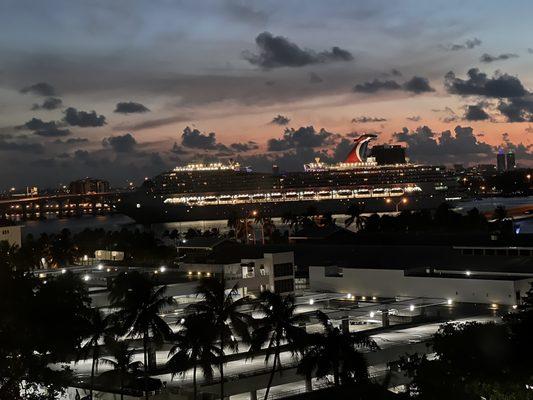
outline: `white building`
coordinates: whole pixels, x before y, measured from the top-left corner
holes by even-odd
[[[15,245],[20,247],[22,243],[22,226],[18,225],[10,226],[0,226],[0,241],[7,241],[11,245]]]

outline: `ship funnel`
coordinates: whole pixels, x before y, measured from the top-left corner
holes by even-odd
[[[364,134],[355,139],[354,140],[354,146],[347,156],[345,163],[359,163],[366,162],[367,156],[368,143],[372,140],[376,139],[378,135],[372,134]]]

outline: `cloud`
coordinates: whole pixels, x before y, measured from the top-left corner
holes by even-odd
[[[309,82],[315,84],[322,83],[323,81],[323,80],[319,75],[314,72],[310,72],[309,75]]]
[[[170,149],[171,153],[178,155],[184,155],[189,153],[175,142],[171,150]]]
[[[365,93],[374,93],[380,91],[402,90],[418,94],[426,92],[433,92],[434,90],[430,85],[427,78],[417,76],[413,76],[411,79],[402,84],[401,84],[394,80],[383,80],[375,79],[372,81],[368,81],[361,84],[357,84],[353,89],[354,92]]]
[[[269,32],[263,32],[256,37],[256,43],[259,49],[259,53],[243,52],[243,57],[252,64],[260,67],[266,69],[281,67],[301,67],[307,65],[323,63],[354,60],[352,54],[348,51],[336,46],[331,49],[317,53],[312,50],[307,49],[303,49],[283,36],[274,36]]]
[[[282,115],[277,115],[272,119],[271,124],[279,125],[282,126],[286,125],[290,122],[290,118],[287,117]]]
[[[529,93],[529,95],[521,97],[510,98],[510,99],[500,101],[497,108],[506,118],[508,122],[533,122],[533,95]]]
[[[74,137],[76,138],[69,138],[65,140],[60,139],[56,139],[53,143],[56,144],[71,145],[84,143],[88,143],[90,141],[86,138]]]
[[[490,145],[481,141],[475,136],[471,127],[465,127],[459,126],[455,127],[453,135],[449,130],[444,131],[439,134],[433,131],[427,126],[423,126],[411,131],[407,128],[393,134],[393,139],[399,142],[403,142],[407,144],[409,157],[417,162],[444,163],[462,162],[466,160],[473,160],[477,161],[489,159],[493,156],[494,148]]]
[[[65,110],[65,114],[64,121],[72,126],[87,127],[100,127],[106,124],[106,120],[105,116],[101,115],[97,115],[95,111],[88,112],[80,111],[75,108],[70,107]]]
[[[431,92],[435,91],[430,85],[428,79],[423,77],[415,76],[403,84],[403,88],[404,90],[418,94],[426,92]]]
[[[361,116],[359,117],[354,118],[350,121],[353,123],[370,123],[383,122],[387,121],[387,119],[382,117],[375,117],[365,116]]]
[[[125,133],[127,134],[117,136],[113,136],[102,139],[102,145],[105,147],[110,148],[117,153],[130,153],[135,151],[137,146],[137,140],[129,133]]]
[[[490,119],[490,117],[488,113],[483,109],[482,105],[468,105],[464,117],[465,120],[472,121],[478,121]]]
[[[231,149],[237,152],[246,152],[258,149],[259,146],[258,146],[256,142],[250,141],[249,142],[243,143],[234,143],[229,146]]]
[[[278,139],[274,138],[268,140],[267,145],[268,151],[283,151],[298,148],[313,148],[325,146],[332,143],[336,137],[336,134],[326,131],[324,128],[317,132],[312,125],[307,127],[301,127],[295,130],[294,128],[288,128],[284,130],[283,138]]]
[[[39,143],[24,143],[9,141],[0,138],[0,151],[6,151],[10,152],[14,151],[18,152],[34,154],[39,154],[44,152],[44,146]]]
[[[56,92],[53,86],[45,82],[40,82],[29,86],[25,87],[20,90],[21,93],[26,94],[28,94],[27,93],[45,97],[49,97],[56,96]]]
[[[137,131],[159,127],[168,125],[179,122],[186,122],[191,120],[191,117],[187,116],[172,116],[170,117],[159,118],[143,121],[138,123],[128,124],[120,124],[113,127],[113,130],[118,131],[130,130],[131,131]]]
[[[54,97],[49,97],[43,100],[42,104],[35,104],[32,106],[32,110],[54,110],[60,108],[62,105],[62,101],[60,98]]]
[[[409,116],[405,118],[408,120],[414,122],[418,122],[422,120],[423,119],[419,116]]]
[[[70,130],[62,128],[57,122],[53,121],[45,122],[38,118],[34,117],[23,125],[16,128],[19,129],[27,129],[33,131],[33,134],[40,136],[47,137],[56,137],[67,136],[71,134]]]
[[[486,74],[481,72],[476,68],[472,68],[467,73],[468,79],[463,79],[457,78],[454,73],[450,71],[446,74],[444,83],[446,88],[449,93],[465,96],[471,95],[475,95],[496,98],[509,98],[525,96],[528,93],[518,78],[507,74],[497,73],[492,78],[488,78]]]
[[[477,38],[472,38],[474,39],[469,39],[467,40],[463,43],[459,44],[455,44],[441,45],[440,47],[448,51],[456,51],[468,49],[472,49],[482,44],[481,40]]]
[[[484,53],[480,58],[480,62],[487,63],[491,63],[497,61],[503,60],[507,60],[512,58],[516,58],[520,57],[516,54],[510,53],[506,53],[498,55],[491,55],[487,53]]]
[[[131,102],[120,102],[116,104],[116,107],[114,111],[116,113],[128,114],[133,113],[143,113],[151,111],[147,108],[147,107],[140,103],[129,101]]]
[[[214,132],[212,132],[205,134],[201,133],[198,129],[192,129],[188,126],[183,130],[182,137],[182,144],[184,147],[201,149],[206,150],[214,150],[224,152],[226,153],[231,152],[226,145],[217,142],[216,135]]]
[[[353,89],[355,92],[366,93],[374,93],[383,90],[401,90],[401,85],[397,82],[393,80],[384,80],[375,79],[372,81],[365,82],[361,84],[356,84]]]

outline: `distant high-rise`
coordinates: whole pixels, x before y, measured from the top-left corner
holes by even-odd
[[[77,194],[100,193],[104,193],[109,191],[109,182],[98,179],[86,178],[80,180],[74,181],[69,184],[69,190],[71,194]]]
[[[497,157],[497,170],[498,172],[502,172],[506,170],[506,158],[504,153],[502,149],[501,148],[498,152]]]
[[[506,170],[512,170],[516,168],[516,165],[515,154],[511,151],[506,154]]]

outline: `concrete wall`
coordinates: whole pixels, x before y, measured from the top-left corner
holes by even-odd
[[[395,296],[424,297],[451,299],[458,302],[491,303],[510,305],[516,304],[515,291],[520,289],[522,297],[529,286],[529,282],[533,279],[525,279],[521,281],[477,279],[473,276],[466,278],[442,278],[405,276],[403,270],[365,269],[353,268],[354,269],[343,268],[343,277],[325,277],[325,267],[309,267],[310,290],[314,290],[347,293],[359,296],[397,297]]]

